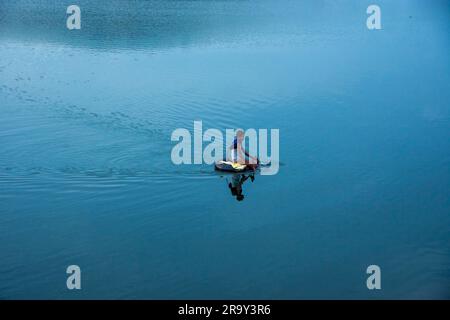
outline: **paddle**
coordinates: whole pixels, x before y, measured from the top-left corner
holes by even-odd
[[[272,161],[270,161],[266,163],[262,163],[259,159],[258,157],[257,159],[257,164],[259,164],[259,166],[264,166],[262,167],[270,166],[271,162]]]

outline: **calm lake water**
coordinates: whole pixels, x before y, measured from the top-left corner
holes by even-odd
[[[374,1],[87,1],[1,0],[0,6],[0,299],[59,298],[181,299],[202,298],[325,298],[450,298],[450,1],[375,1],[382,9],[382,30],[368,31],[366,8]],[[243,184],[244,201],[236,201],[228,186],[233,176],[221,176],[209,165],[173,165],[170,159],[172,131],[179,127],[193,130],[193,120],[203,120],[203,128],[280,128],[280,172],[273,176],[257,175]],[[75,2],[82,8],[82,29],[69,31],[66,27],[66,7]],[[66,289],[66,268],[74,263],[82,269],[82,291]],[[368,290],[366,268],[373,263],[382,267],[382,290]]]

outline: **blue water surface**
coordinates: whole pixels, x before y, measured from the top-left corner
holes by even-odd
[[[110,1],[76,0],[82,11],[82,30],[66,29],[66,9],[73,1],[30,0],[0,1],[0,299],[133,299],[311,299],[363,299],[450,298],[450,1],[400,0],[376,0],[382,11],[382,30],[367,30],[367,8],[373,1],[310,0],[236,1]],[[202,120],[204,128],[279,128],[281,170],[274,176],[258,175],[243,184],[244,201],[236,201],[228,186],[232,176],[215,173],[211,165],[174,165],[171,160],[171,133],[177,128],[193,129],[193,120]],[[75,264],[82,269],[82,290],[66,289],[66,267]],[[382,269],[382,290],[368,290],[366,268],[374,263]]]

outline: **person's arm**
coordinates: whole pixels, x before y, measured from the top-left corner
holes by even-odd
[[[245,155],[239,147],[238,152],[241,159],[244,159],[245,162]]]

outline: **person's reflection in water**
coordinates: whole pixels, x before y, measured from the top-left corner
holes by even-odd
[[[241,201],[244,199],[244,195],[242,193],[242,186],[245,181],[250,178],[251,181],[253,182],[255,178],[253,173],[248,175],[242,174],[234,174],[232,177],[231,182],[228,183],[228,186],[231,192],[232,196],[235,196],[237,201]]]

